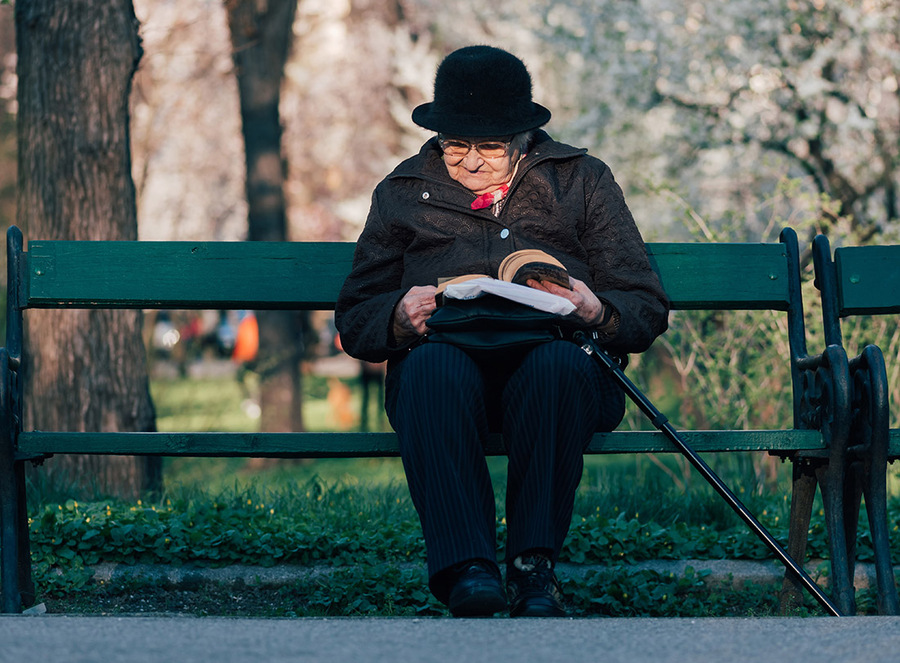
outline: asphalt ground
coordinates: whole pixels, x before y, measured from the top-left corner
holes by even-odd
[[[310,661],[334,663],[391,662],[441,663],[510,662],[580,662],[672,663],[765,661],[865,663],[895,663],[900,657],[900,617],[644,619],[547,619],[357,618],[251,619],[165,616],[87,617],[53,615],[32,616],[0,616],[0,662],[53,661],[68,663],[146,663],[163,661],[232,663],[250,661],[272,663]]]

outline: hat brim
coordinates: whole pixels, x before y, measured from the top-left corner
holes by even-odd
[[[416,107],[412,113],[412,120],[421,127],[440,133],[457,136],[479,138],[508,136],[532,130],[544,125],[550,120],[551,112],[540,104],[532,103],[532,112],[526,116],[511,118],[498,118],[442,112],[434,108],[434,102],[429,102]]]

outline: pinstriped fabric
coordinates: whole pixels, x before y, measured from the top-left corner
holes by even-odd
[[[481,443],[494,420],[490,415],[494,409],[501,409],[502,428],[509,453],[509,470],[506,511],[509,531],[508,558],[531,548],[544,548],[557,556],[569,528],[575,492],[583,469],[582,454],[594,431],[614,429],[624,413],[624,395],[588,356],[572,343],[560,341],[538,346],[513,371],[508,365],[480,366],[460,349],[446,344],[425,344],[412,350],[401,364],[397,381],[388,385],[388,413],[399,440],[401,454],[413,503],[420,517],[427,550],[432,592],[443,601],[449,591],[443,571],[454,565],[473,558],[496,560],[496,546],[494,494]]]
[[[541,345],[530,353],[508,382],[503,394],[503,431],[509,453],[509,465],[506,508],[508,535],[506,555],[508,562],[527,550],[538,548],[551,552],[555,561],[566,537],[572,516],[574,496],[583,471],[583,452],[595,431],[612,429],[620,422],[624,409],[624,394],[607,374],[577,346],[568,342],[561,341]]]
[[[496,559],[494,495],[481,443],[488,431],[484,380],[476,364],[461,350],[445,344],[426,344],[413,350],[403,364],[394,415],[391,420],[398,434],[401,454],[413,502],[421,521],[428,554],[429,575],[433,578],[442,570],[467,559]],[[431,585],[440,599],[444,592]]]

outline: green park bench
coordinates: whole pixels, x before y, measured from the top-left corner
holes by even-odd
[[[23,495],[24,464],[56,454],[87,454],[307,458],[398,456],[396,436],[389,432],[304,432],[282,433],[183,432],[68,432],[22,429],[24,403],[21,377],[23,312],[37,308],[236,309],[332,310],[341,285],[351,266],[354,243],[281,242],[30,241],[25,252],[22,233],[14,226],[8,233],[8,311],[6,348],[0,349],[0,426],[0,525],[2,612],[18,612],[32,595],[27,517]],[[800,290],[798,247],[795,233],[788,228],[777,243],[650,243],[647,251],[676,310],[772,310],[786,313],[791,356],[773,356],[770,361],[791,363],[794,420],[791,428],[764,430],[688,430],[682,434],[696,452],[766,452],[794,461],[795,468],[825,468],[820,473],[831,556],[830,592],[845,615],[853,611],[853,591],[846,551],[842,493],[843,469],[833,441],[846,439],[849,391],[846,356],[837,345],[816,356],[807,356]],[[677,452],[676,448],[660,431],[597,433],[588,450],[589,454]],[[809,472],[794,470],[789,550],[805,552],[816,482],[809,482]],[[503,455],[502,440],[494,436],[487,445],[487,454]]]
[[[879,611],[884,614],[900,614],[900,609],[891,560],[886,504],[887,465],[900,457],[900,429],[891,429],[887,371],[884,354],[878,345],[868,344],[861,348],[848,349],[850,375],[852,388],[851,405],[852,410],[851,428],[842,463],[846,467],[845,497],[848,555],[852,570],[856,525],[862,495],[864,495],[873,543],[878,589]],[[900,245],[879,245],[836,248],[832,257],[828,239],[820,234],[813,242],[815,282],[821,294],[825,344],[843,346],[841,320],[850,316],[900,314]]]

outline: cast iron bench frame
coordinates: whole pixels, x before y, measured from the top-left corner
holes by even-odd
[[[856,532],[861,499],[864,495],[875,557],[878,609],[881,614],[900,615],[900,605],[891,561],[886,502],[887,465],[900,457],[900,429],[890,429],[890,409],[886,363],[881,347],[869,343],[860,349],[850,349],[849,354],[857,353],[849,362],[851,386],[851,426],[843,462],[847,475],[844,489],[845,523],[847,530],[847,555],[851,577],[855,558]],[[841,320],[850,316],[890,315],[900,313],[900,245],[879,245],[835,248],[833,258],[827,237],[820,235],[813,240],[813,257],[816,287],[820,290],[825,344],[843,346]]]
[[[231,309],[332,310],[340,287],[352,264],[353,242],[256,242],[30,241],[26,253],[21,231],[13,226],[8,233],[8,308],[6,348],[0,348],[0,542],[0,610],[16,613],[33,598],[27,517],[24,499],[24,463],[66,453],[133,455],[307,458],[382,457],[399,455],[394,433],[356,432],[235,433],[227,432],[76,432],[24,430],[23,371],[28,369],[23,346],[23,312],[32,308]],[[807,354],[801,297],[798,244],[795,232],[785,228],[778,243],[650,243],[647,248],[675,310],[774,310],[786,313],[791,356],[771,358],[791,363],[794,427],[778,430],[683,430],[684,438],[697,452],[766,451],[804,466],[811,464],[827,469],[821,476],[831,557],[831,593],[843,613],[852,614],[853,590],[846,554],[842,491],[844,470],[834,442],[847,439],[849,390],[846,356],[838,345],[813,358]],[[676,452],[675,447],[658,431],[617,431],[595,436],[587,453]],[[805,480],[794,480],[789,549],[805,548],[811,513],[803,505],[811,504],[817,487]],[[504,454],[500,436],[491,439],[485,449],[490,456]]]

